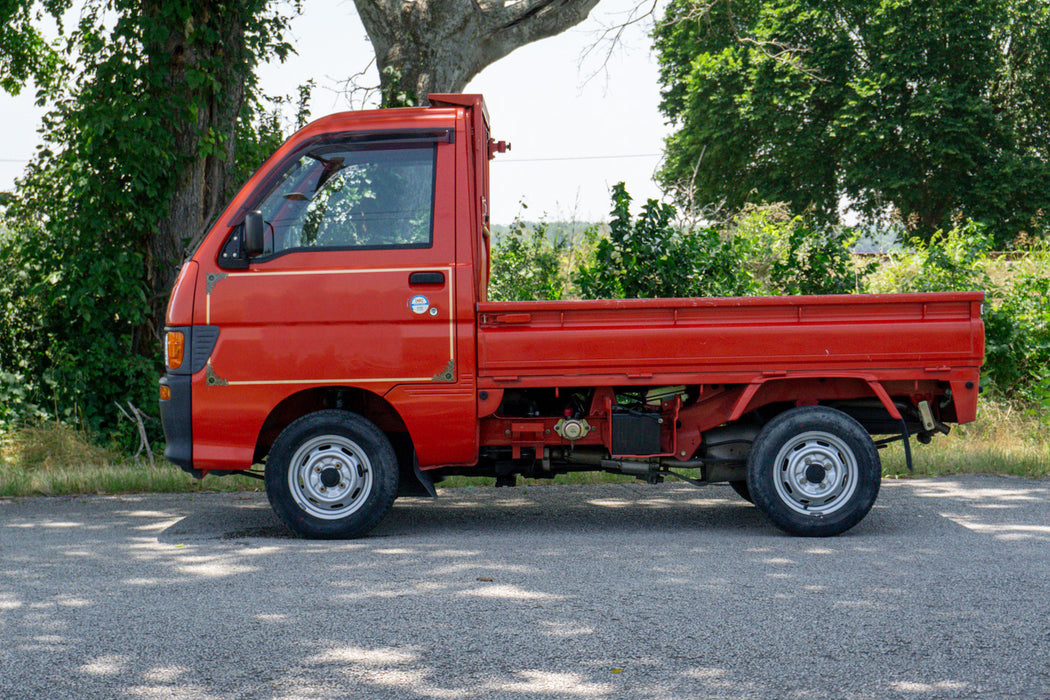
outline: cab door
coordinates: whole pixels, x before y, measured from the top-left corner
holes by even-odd
[[[242,269],[231,269],[207,279],[207,324],[220,327],[220,338],[209,365],[216,382],[227,388],[270,387],[282,397],[312,386],[357,386],[382,396],[396,395],[397,409],[411,432],[426,421],[436,399],[444,415],[463,413],[471,418],[470,430],[473,441],[474,387],[459,387],[455,337],[454,145],[451,131],[388,133],[328,137],[309,144],[284,162],[253,207],[263,213],[265,250]],[[425,455],[431,463],[462,461],[455,445],[449,453]],[[235,232],[221,254],[235,255],[238,246]],[[463,450],[469,460],[472,446]]]

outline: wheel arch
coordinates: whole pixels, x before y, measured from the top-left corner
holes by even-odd
[[[792,401],[797,405],[808,405],[802,402],[810,401],[815,404],[848,399],[876,397],[892,419],[901,420],[902,416],[891,397],[879,379],[870,375],[856,374],[826,374],[816,375],[808,374],[795,376],[761,377],[746,385],[734,404],[728,420],[733,423],[755,409],[772,404]]]
[[[253,458],[254,463],[260,462],[269,452],[281,431],[297,419],[320,410],[337,409],[349,411],[365,418],[377,426],[391,441],[403,470],[406,460],[411,471],[412,442],[407,426],[393,405],[381,396],[359,387],[347,386],[324,386],[305,389],[289,395],[274,406],[264,421],[257,438]]]

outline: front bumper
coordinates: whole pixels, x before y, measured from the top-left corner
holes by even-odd
[[[202,477],[204,472],[193,468],[192,403],[192,376],[203,369],[218,339],[220,329],[215,326],[174,326],[165,328],[165,332],[176,331],[183,333],[185,337],[186,358],[179,369],[169,369],[159,384],[170,388],[170,398],[160,400],[160,410],[166,441],[165,458],[195,477]]]
[[[166,441],[165,458],[191,474],[195,471],[192,467],[192,425],[191,376],[186,374],[174,374],[170,372],[160,379],[160,385],[170,388],[170,399],[160,399],[160,413]]]

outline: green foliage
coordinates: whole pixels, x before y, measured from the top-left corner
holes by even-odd
[[[31,387],[23,375],[9,372],[0,372],[0,433],[44,416],[44,412],[30,400],[30,391]]]
[[[728,221],[726,231],[737,243],[745,268],[762,294],[837,294],[863,291],[862,279],[874,265],[857,265],[851,252],[858,236],[849,230],[823,225],[815,225],[811,219],[790,213],[785,205],[748,206]]]
[[[961,226],[934,234],[928,242],[914,239],[907,245],[889,254],[888,261],[869,277],[869,291],[881,293],[990,290],[994,287],[987,272],[992,241],[985,227],[974,222],[967,222]]]
[[[40,411],[37,402],[42,395],[42,376],[34,361],[34,339],[42,334],[41,315],[44,310],[32,290],[34,280],[43,276],[38,262],[29,259],[22,253],[26,243],[0,219],[0,267],[8,272],[0,276],[0,369],[0,430],[17,425],[38,415]]]
[[[107,239],[87,240],[76,228],[53,232],[22,223],[17,234],[0,243],[0,265],[19,271],[0,292],[0,312],[5,318],[5,332],[0,339],[0,370],[30,378],[17,396],[5,391],[3,398],[21,418],[41,405],[54,417],[72,423],[84,423],[99,431],[103,428],[113,400],[130,400],[141,407],[153,404],[153,391],[141,379],[155,372],[157,366],[136,349],[135,328],[143,321],[146,306],[145,291],[134,275],[142,261],[139,254]]]
[[[45,89],[53,83],[62,63],[61,55],[44,37],[38,25],[46,15],[58,20],[71,4],[71,0],[48,0],[38,3],[27,0],[0,0],[0,89],[13,95],[19,94],[23,86],[30,81]]]
[[[558,236],[553,238],[548,235],[548,225],[542,222],[530,227],[519,219],[514,221],[507,232],[492,243],[491,250],[490,282],[488,292],[489,299],[493,301],[555,300],[562,298],[566,290],[567,280],[563,271],[563,257],[567,253],[569,245],[566,238]]]
[[[677,210],[671,205],[649,200],[635,221],[629,211],[631,199],[623,184],[613,186],[613,205],[608,237],[598,240],[592,259],[582,264],[573,276],[583,298],[645,298],[742,295],[752,291],[751,278],[740,273],[739,255],[732,241],[723,241],[717,230],[711,227],[692,230],[680,230],[672,223]]]
[[[1037,402],[1050,410],[1050,247],[1043,244],[1036,249],[1028,252],[1016,264],[1016,272],[1002,288],[1002,297],[985,319],[987,339],[987,363],[988,373],[1001,393],[1028,401]]]
[[[1015,263],[1008,263],[1013,269],[1002,281],[996,282],[992,275],[993,259],[990,254],[993,241],[986,228],[972,221],[945,232],[934,233],[929,242],[916,241],[892,254],[869,278],[870,291],[888,293],[980,290],[986,293],[984,316],[986,343],[986,358],[983,373],[986,387],[1003,397],[1029,402],[1038,402],[1050,408],[1050,302],[1050,250],[1042,242]]]
[[[815,225],[804,217],[792,215],[784,205],[750,206],[720,225],[686,227],[676,222],[676,207],[649,200],[636,218],[630,214],[631,198],[622,184],[613,187],[611,221],[607,227],[590,226],[581,240],[573,240],[561,233],[552,234],[547,224],[528,226],[519,220],[493,243],[490,296],[493,300],[581,298],[652,298],[665,297],[848,293],[863,290],[863,280],[874,264],[857,264],[850,250],[857,237],[850,231]]]
[[[0,314],[6,326],[0,337],[0,373],[27,378],[23,395],[14,395],[5,383],[1,400],[20,415],[42,407],[53,417],[86,427],[99,438],[138,442],[128,423],[121,423],[113,402],[131,402],[147,411],[156,411],[156,378],[161,370],[157,318],[163,312],[168,283],[181,259],[182,248],[200,233],[194,220],[178,220],[177,240],[161,241],[160,231],[169,230],[184,184],[227,169],[237,115],[242,117],[241,142],[261,141],[260,149],[270,149],[276,136],[271,124],[247,125],[258,104],[242,111],[242,96],[254,86],[252,71],[259,57],[286,55],[290,48],[280,37],[288,19],[263,0],[247,0],[207,7],[187,1],[138,3],[127,0],[95,0],[84,4],[78,24],[69,36],[69,63],[62,67],[61,79],[47,95],[51,106],[42,127],[47,147],[28,168],[5,215],[9,231],[0,241],[0,267],[19,272],[0,281]],[[221,119],[231,115],[227,131]]]
[[[1050,6],[1036,0],[927,1],[923,0],[754,0],[713,4],[695,0],[673,0],[654,36],[661,63],[662,111],[680,128],[667,139],[668,157],[660,177],[682,202],[722,203],[735,210],[750,202],[785,201],[795,213],[812,212],[818,222],[835,222],[842,199],[871,221],[897,215],[913,234],[927,239],[937,230],[946,230],[955,216],[986,222],[998,247],[1024,232],[1045,235],[1050,201],[1050,137],[1044,117],[1050,109]]]
[[[419,105],[419,99],[414,89],[405,86],[402,72],[395,66],[389,65],[382,69],[383,84],[381,88],[381,107],[386,108],[409,107]]]

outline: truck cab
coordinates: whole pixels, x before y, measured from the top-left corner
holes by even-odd
[[[168,317],[168,342],[181,342],[187,355],[182,367],[170,368],[166,380],[172,394],[165,407],[169,461],[199,471],[240,470],[253,463],[287,421],[306,411],[329,406],[365,410],[388,431],[408,431],[403,413],[418,431],[440,435],[440,454],[416,454],[423,464],[472,461],[478,451],[473,420],[450,419],[475,416],[474,305],[487,283],[487,264],[471,265],[472,258],[487,256],[487,244],[468,235],[484,224],[488,164],[475,156],[489,147],[485,113],[480,99],[449,97],[460,102],[435,107],[354,113],[320,119],[292,137],[243,188],[183,268],[172,295]],[[264,224],[260,249],[246,247],[245,220],[258,211]],[[443,415],[448,425],[430,427]],[[393,405],[410,405],[409,411],[394,410]],[[481,147],[464,149],[465,140]]]

